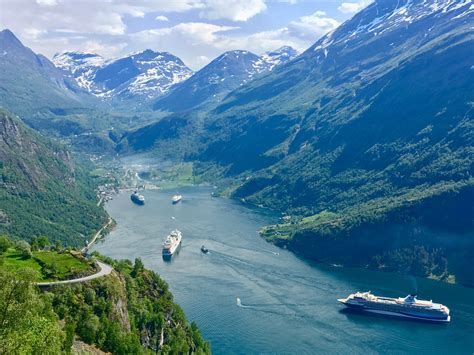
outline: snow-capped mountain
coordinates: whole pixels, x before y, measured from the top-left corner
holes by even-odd
[[[93,79],[96,72],[105,62],[104,58],[97,54],[78,52],[63,52],[53,56],[52,61],[55,66],[68,72],[73,76],[79,86],[89,92],[98,94],[101,92],[94,92],[95,87]]]
[[[289,46],[285,46],[274,51],[268,52],[261,56],[245,50],[236,50],[225,52],[185,81],[177,86],[166,95],[159,98],[154,107],[157,109],[176,111],[183,111],[200,105],[211,100],[214,102],[218,101],[229,92],[253,80],[257,77],[272,70],[277,66],[286,62],[297,56],[297,51]]]
[[[99,97],[125,99],[136,98],[149,99],[157,97],[167,92],[170,88],[191,76],[193,72],[177,57],[167,52],[156,52],[148,49],[142,52],[134,53],[124,57],[107,61],[100,56],[95,54],[75,52],[65,52],[54,56],[53,61],[57,67],[67,71],[72,75],[80,86],[89,92]]]
[[[272,70],[273,68],[290,60],[299,55],[298,51],[293,48],[289,46],[283,46],[276,50],[267,52],[260,57],[267,65],[268,70]]]

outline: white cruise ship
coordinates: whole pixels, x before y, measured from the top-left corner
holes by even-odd
[[[178,230],[173,230],[167,237],[163,245],[162,254],[164,256],[172,256],[180,245],[182,239],[182,235],[180,231]]]
[[[450,309],[442,304],[434,303],[432,301],[418,300],[415,295],[409,295],[404,298],[397,298],[381,297],[373,295],[369,292],[358,292],[350,295],[346,298],[342,299],[338,299],[338,301],[349,307],[363,311],[387,315],[409,318],[437,322],[450,322]]]
[[[175,204],[179,203],[182,199],[183,198],[182,195],[176,194],[178,195],[174,195],[172,198],[172,203]]]

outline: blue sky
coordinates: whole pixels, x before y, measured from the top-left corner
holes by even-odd
[[[260,54],[287,44],[302,52],[319,38],[369,4],[371,0],[156,0],[0,0],[0,28],[10,28],[26,46],[51,58],[55,53],[67,50],[75,50],[97,53],[109,59],[148,48],[158,51],[168,51],[180,57],[187,65],[196,70],[227,50],[244,49]]]

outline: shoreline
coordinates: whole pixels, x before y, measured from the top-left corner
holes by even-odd
[[[284,243],[273,240],[268,240],[261,231],[270,226],[270,224],[257,231],[260,238],[264,239],[268,243],[275,245],[281,249],[287,250],[297,257],[302,258],[308,261],[330,266],[338,265],[336,267],[349,268],[357,268],[363,270],[369,270],[382,272],[388,274],[392,273],[420,278],[439,282],[452,285],[459,285],[470,288],[474,288],[474,285],[465,284],[455,281],[447,280],[431,275],[424,277],[411,274],[394,271],[386,271],[382,269],[377,269],[361,266],[349,266],[338,263],[315,259],[309,258],[291,248],[288,248],[287,244],[288,240]],[[178,183],[172,187],[161,187],[148,181],[143,179],[145,190],[164,190],[162,191],[172,190],[178,188],[194,188],[202,186],[215,187],[216,185],[208,181],[197,184],[187,184],[181,185]],[[250,202],[244,199],[237,199],[218,193],[211,193],[211,196],[225,198],[239,203],[248,208],[253,208],[267,210],[271,211],[277,214],[282,214],[283,212]],[[119,188],[117,194],[124,192],[134,191],[137,187],[130,187]],[[87,249],[97,241],[96,237],[93,242],[89,245]],[[172,186],[173,181],[168,181]],[[105,228],[104,227],[97,233],[99,233]]]
[[[110,226],[114,221],[112,217],[110,216],[108,216],[108,221],[97,231],[92,239],[87,245],[80,249],[80,252],[83,253],[88,252],[88,250],[98,241],[96,240],[102,239],[100,236],[103,230]],[[102,236],[105,237],[106,235]]]

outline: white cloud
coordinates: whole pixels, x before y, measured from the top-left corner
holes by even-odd
[[[127,46],[127,43],[118,43],[114,44],[106,43],[101,42],[92,40],[93,41],[89,41],[81,42],[80,46],[74,49],[77,50],[88,53],[99,53],[106,58],[114,57],[122,50]]]
[[[54,6],[58,4],[60,2],[57,0],[36,0],[36,3],[40,5],[47,6]]]
[[[204,10],[201,11],[200,16],[207,19],[225,19],[242,22],[246,21],[258,14],[266,10],[267,8],[264,0],[207,0],[207,4]]]
[[[366,7],[374,1],[372,0],[360,0],[357,2],[343,2],[338,8],[338,10],[345,14],[353,14],[358,12]]]
[[[24,29],[24,31],[25,37],[35,40],[39,38],[42,35],[46,33],[46,32],[47,31],[36,28],[28,27]]]
[[[317,11],[311,15],[301,17],[299,21],[295,21],[291,22],[288,26],[288,31],[294,36],[303,39],[314,41],[323,35],[330,31],[339,26],[339,22],[331,17],[328,17],[324,11]]]
[[[193,69],[198,69],[225,51],[239,49],[249,50],[257,54],[276,49],[285,45],[289,45],[300,51],[306,49],[320,37],[335,28],[339,23],[335,20],[329,17],[323,12],[319,11],[309,16],[302,17],[297,21],[291,22],[288,26],[273,30],[256,32],[252,34],[239,34],[239,27],[214,25],[209,23],[197,22],[181,23],[171,27],[146,30],[133,34],[128,42],[130,45],[125,49],[130,52],[150,48],[161,51],[170,51],[179,57],[189,66]]]
[[[166,16],[160,15],[158,16],[157,17],[156,15],[155,20],[159,21],[168,22],[169,20]]]

